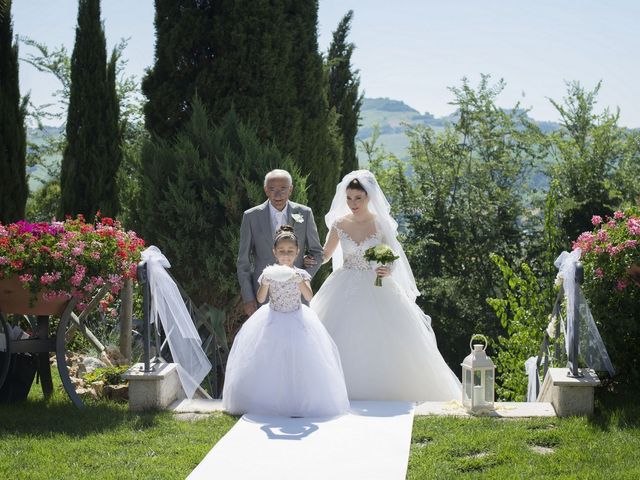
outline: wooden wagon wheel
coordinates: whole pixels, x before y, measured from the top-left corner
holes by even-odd
[[[56,362],[58,371],[65,390],[72,401],[78,408],[84,408],[84,404],[70,378],[67,360],[67,344],[71,341],[76,330],[80,330],[81,332],[94,346],[100,352],[104,351],[105,347],[84,324],[84,321],[92,311],[96,309],[101,299],[110,291],[111,285],[106,283],[92,299],[80,315],[76,315],[73,311],[76,303],[75,299],[70,302],[61,316],[56,335]]]
[[[4,314],[0,313],[0,388],[2,387],[7,377],[9,369],[11,355],[9,336],[10,335],[8,322],[6,320]]]
[[[79,408],[84,408],[84,404],[79,396],[76,392],[75,387],[72,383],[69,374],[69,370],[66,358],[66,334],[69,328],[69,323],[73,314],[73,309],[75,305],[76,301],[71,301],[61,316],[56,335],[56,363],[60,378],[64,388],[72,402]]]

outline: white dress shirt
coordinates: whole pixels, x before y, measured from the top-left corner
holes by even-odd
[[[277,233],[278,228],[283,225],[287,223],[287,214],[289,206],[289,203],[286,204],[282,211],[278,211],[269,201],[269,208],[274,235],[276,231]]]

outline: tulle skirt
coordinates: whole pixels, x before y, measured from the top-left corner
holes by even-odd
[[[445,401],[461,399],[461,384],[457,377],[447,365],[439,352],[429,318],[401,290],[392,277],[382,278],[382,287],[374,286],[375,274],[372,270],[360,270],[341,268],[331,274],[313,298],[310,305],[316,313],[337,345],[341,357],[349,398],[355,400]]]
[[[350,408],[339,355],[336,346],[312,310],[303,304],[298,311],[286,313],[273,311],[268,304],[259,308],[245,323],[235,339],[228,359],[223,394],[223,408],[232,415],[245,413],[282,416],[333,416],[345,413]]]

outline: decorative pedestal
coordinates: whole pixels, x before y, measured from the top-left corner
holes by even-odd
[[[143,363],[137,363],[130,368],[123,377],[129,382],[129,409],[132,411],[140,411],[153,409],[158,410],[162,410],[166,409],[176,400],[184,397],[183,390],[178,377],[177,364],[173,363],[160,363],[152,364],[154,371],[145,373]]]
[[[569,368],[550,368],[546,376],[540,393],[538,397],[538,402],[550,402],[553,406],[556,412],[559,417],[588,415],[592,415],[594,410],[594,387],[600,386],[600,382],[596,374],[590,370],[582,369],[583,377],[575,378],[567,376]]]

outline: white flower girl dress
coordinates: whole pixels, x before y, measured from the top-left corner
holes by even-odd
[[[298,282],[301,276],[303,280],[310,280],[310,276],[305,270],[294,268],[296,274],[284,281],[270,280],[270,302],[258,309],[245,323],[235,338],[227,363],[222,405],[226,411],[233,414],[245,413],[282,416],[335,416],[347,412],[349,405],[340,358],[336,346],[315,313],[305,305],[301,304]]]

